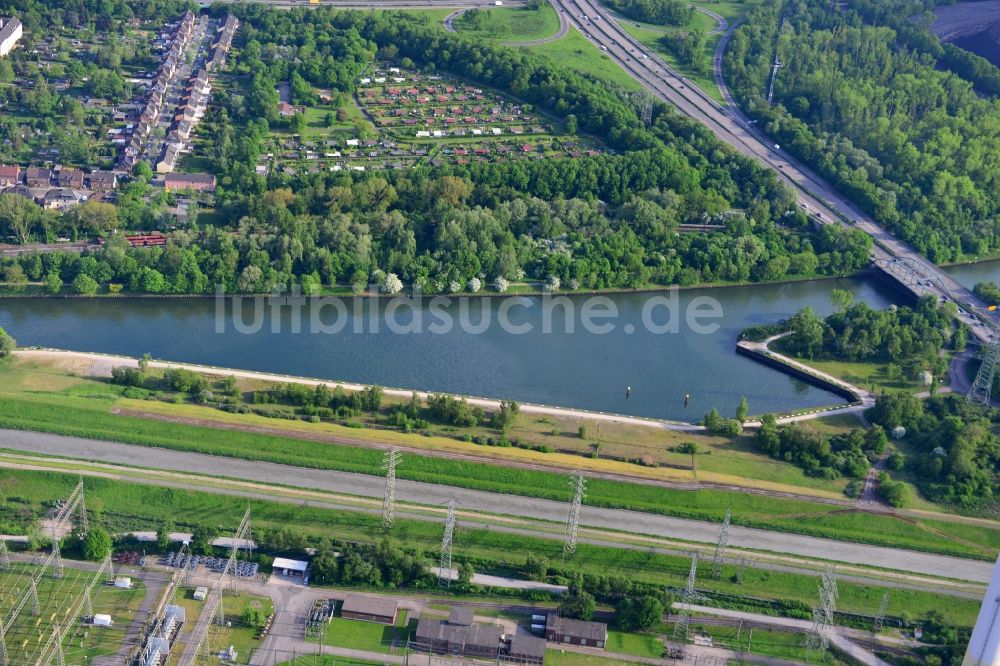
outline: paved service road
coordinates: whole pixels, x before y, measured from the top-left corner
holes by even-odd
[[[319,470],[96,440],[22,431],[0,430],[0,447],[32,453],[71,457],[132,466],[212,475],[375,498],[383,497],[384,482],[381,477],[325,470]],[[780,553],[983,583],[991,579],[992,563],[891,548],[845,542],[786,533],[732,526],[729,530],[729,546]],[[532,518],[560,523],[566,520],[568,503],[402,480],[397,481],[396,498],[402,502],[442,506],[452,497],[462,509]],[[719,526],[714,523],[631,511],[584,506],[580,521],[583,526],[704,543],[716,543]]]

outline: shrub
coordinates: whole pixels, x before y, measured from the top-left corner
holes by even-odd
[[[13,351],[16,345],[14,338],[7,333],[1,326],[0,329],[0,359],[9,356]]]
[[[895,471],[901,470],[905,465],[905,457],[900,451],[895,451],[888,456],[886,463],[888,469]]]
[[[85,273],[81,273],[73,280],[72,287],[77,294],[90,296],[96,294],[99,285],[95,279]]]
[[[112,367],[111,380],[115,384],[134,387],[143,387],[145,379],[143,373],[137,368],[125,366]]]

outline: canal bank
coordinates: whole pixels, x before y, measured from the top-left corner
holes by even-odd
[[[898,291],[877,278],[832,280],[734,288],[690,289],[679,293],[680,306],[687,308],[695,298],[711,297],[719,303],[722,314],[713,333],[703,335],[683,325],[676,333],[652,333],[641,324],[645,300],[664,294],[624,294],[607,296],[619,313],[614,330],[597,335],[579,327],[567,331],[561,316],[553,317],[553,330],[544,333],[538,298],[534,306],[520,310],[521,322],[535,326],[529,334],[510,333],[494,325],[469,334],[459,326],[443,333],[397,334],[385,328],[354,334],[355,321],[385,314],[386,300],[368,300],[360,313],[347,312],[347,326],[338,334],[292,332],[288,316],[281,319],[276,333],[269,325],[250,335],[235,331],[231,325],[217,333],[215,305],[210,299],[0,299],[0,324],[24,346],[37,346],[133,357],[148,353],[157,358],[198,365],[241,368],[253,372],[314,378],[332,384],[339,382],[483,397],[487,400],[514,399],[524,403],[682,423],[697,423],[714,407],[724,416],[734,415],[742,397],[748,398],[751,413],[791,413],[844,404],[844,395],[734,352],[741,331],[749,327],[777,323],[809,305],[821,316],[833,311],[828,298],[831,290],[844,288],[876,309],[903,302]],[[1000,277],[1000,262],[951,268],[956,278],[967,284]],[[494,319],[505,298],[484,301],[484,312]],[[579,312],[588,296],[566,296]],[[458,317],[460,306],[454,303],[448,312]]]

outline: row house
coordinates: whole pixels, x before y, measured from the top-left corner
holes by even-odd
[[[176,126],[172,133],[176,133],[178,137],[185,141],[190,140],[194,124],[186,120],[180,120]]]
[[[199,191],[210,191],[215,189],[216,181],[213,175],[205,173],[167,173],[164,179],[164,187],[167,192],[172,191],[188,189]]]
[[[176,166],[183,144],[176,142],[168,142],[163,156],[157,164],[156,169],[157,173],[170,174]]]
[[[234,36],[240,22],[233,15],[228,14],[225,21],[221,27],[219,39],[215,46],[212,58],[209,64],[209,68],[215,70],[221,69],[224,65]]]
[[[160,67],[149,96],[133,132],[131,140],[123,152],[123,156],[118,165],[120,169],[131,170],[135,165],[142,151],[143,138],[150,134],[162,111],[163,102],[169,88],[170,80],[176,70],[177,65],[181,62],[184,47],[193,33],[195,14],[188,10],[179,22],[176,30],[170,41],[170,47],[162,59]]]
[[[103,171],[100,170],[91,172],[90,177],[90,189],[99,192],[106,192],[113,191],[117,186],[117,175],[112,171]]]
[[[186,94],[198,94],[207,96],[211,90],[211,82],[207,70],[203,69],[198,72],[198,73],[190,82],[186,89]]]
[[[45,193],[41,199],[40,204],[44,209],[61,211],[75,206],[86,201],[89,197],[88,193],[70,188],[54,188]]]
[[[50,169],[41,167],[28,167],[25,172],[25,184],[30,188],[42,188],[51,186],[52,173]]]
[[[84,172],[78,169],[68,168],[62,168],[58,173],[56,179],[59,187],[68,188],[79,189],[83,188],[84,182]]]
[[[0,165],[0,185],[5,186],[12,186],[17,185],[20,181],[20,173],[21,173],[19,165]]]

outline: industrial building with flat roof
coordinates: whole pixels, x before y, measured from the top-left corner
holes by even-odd
[[[607,625],[599,622],[586,621],[562,617],[554,613],[548,615],[546,626],[546,637],[549,641],[584,646],[604,648],[607,638]]]
[[[502,653],[504,635],[501,627],[497,625],[469,624],[453,624],[449,621],[433,618],[420,618],[414,637],[414,646],[416,650],[464,656],[480,656],[496,658]]]
[[[518,634],[513,636],[507,641],[506,652],[506,659],[508,663],[533,664],[543,664],[547,643],[546,639],[526,634]]]
[[[341,609],[341,617],[350,619],[367,621],[388,624],[395,624],[398,614],[398,602],[392,598],[355,595],[347,595]]]

